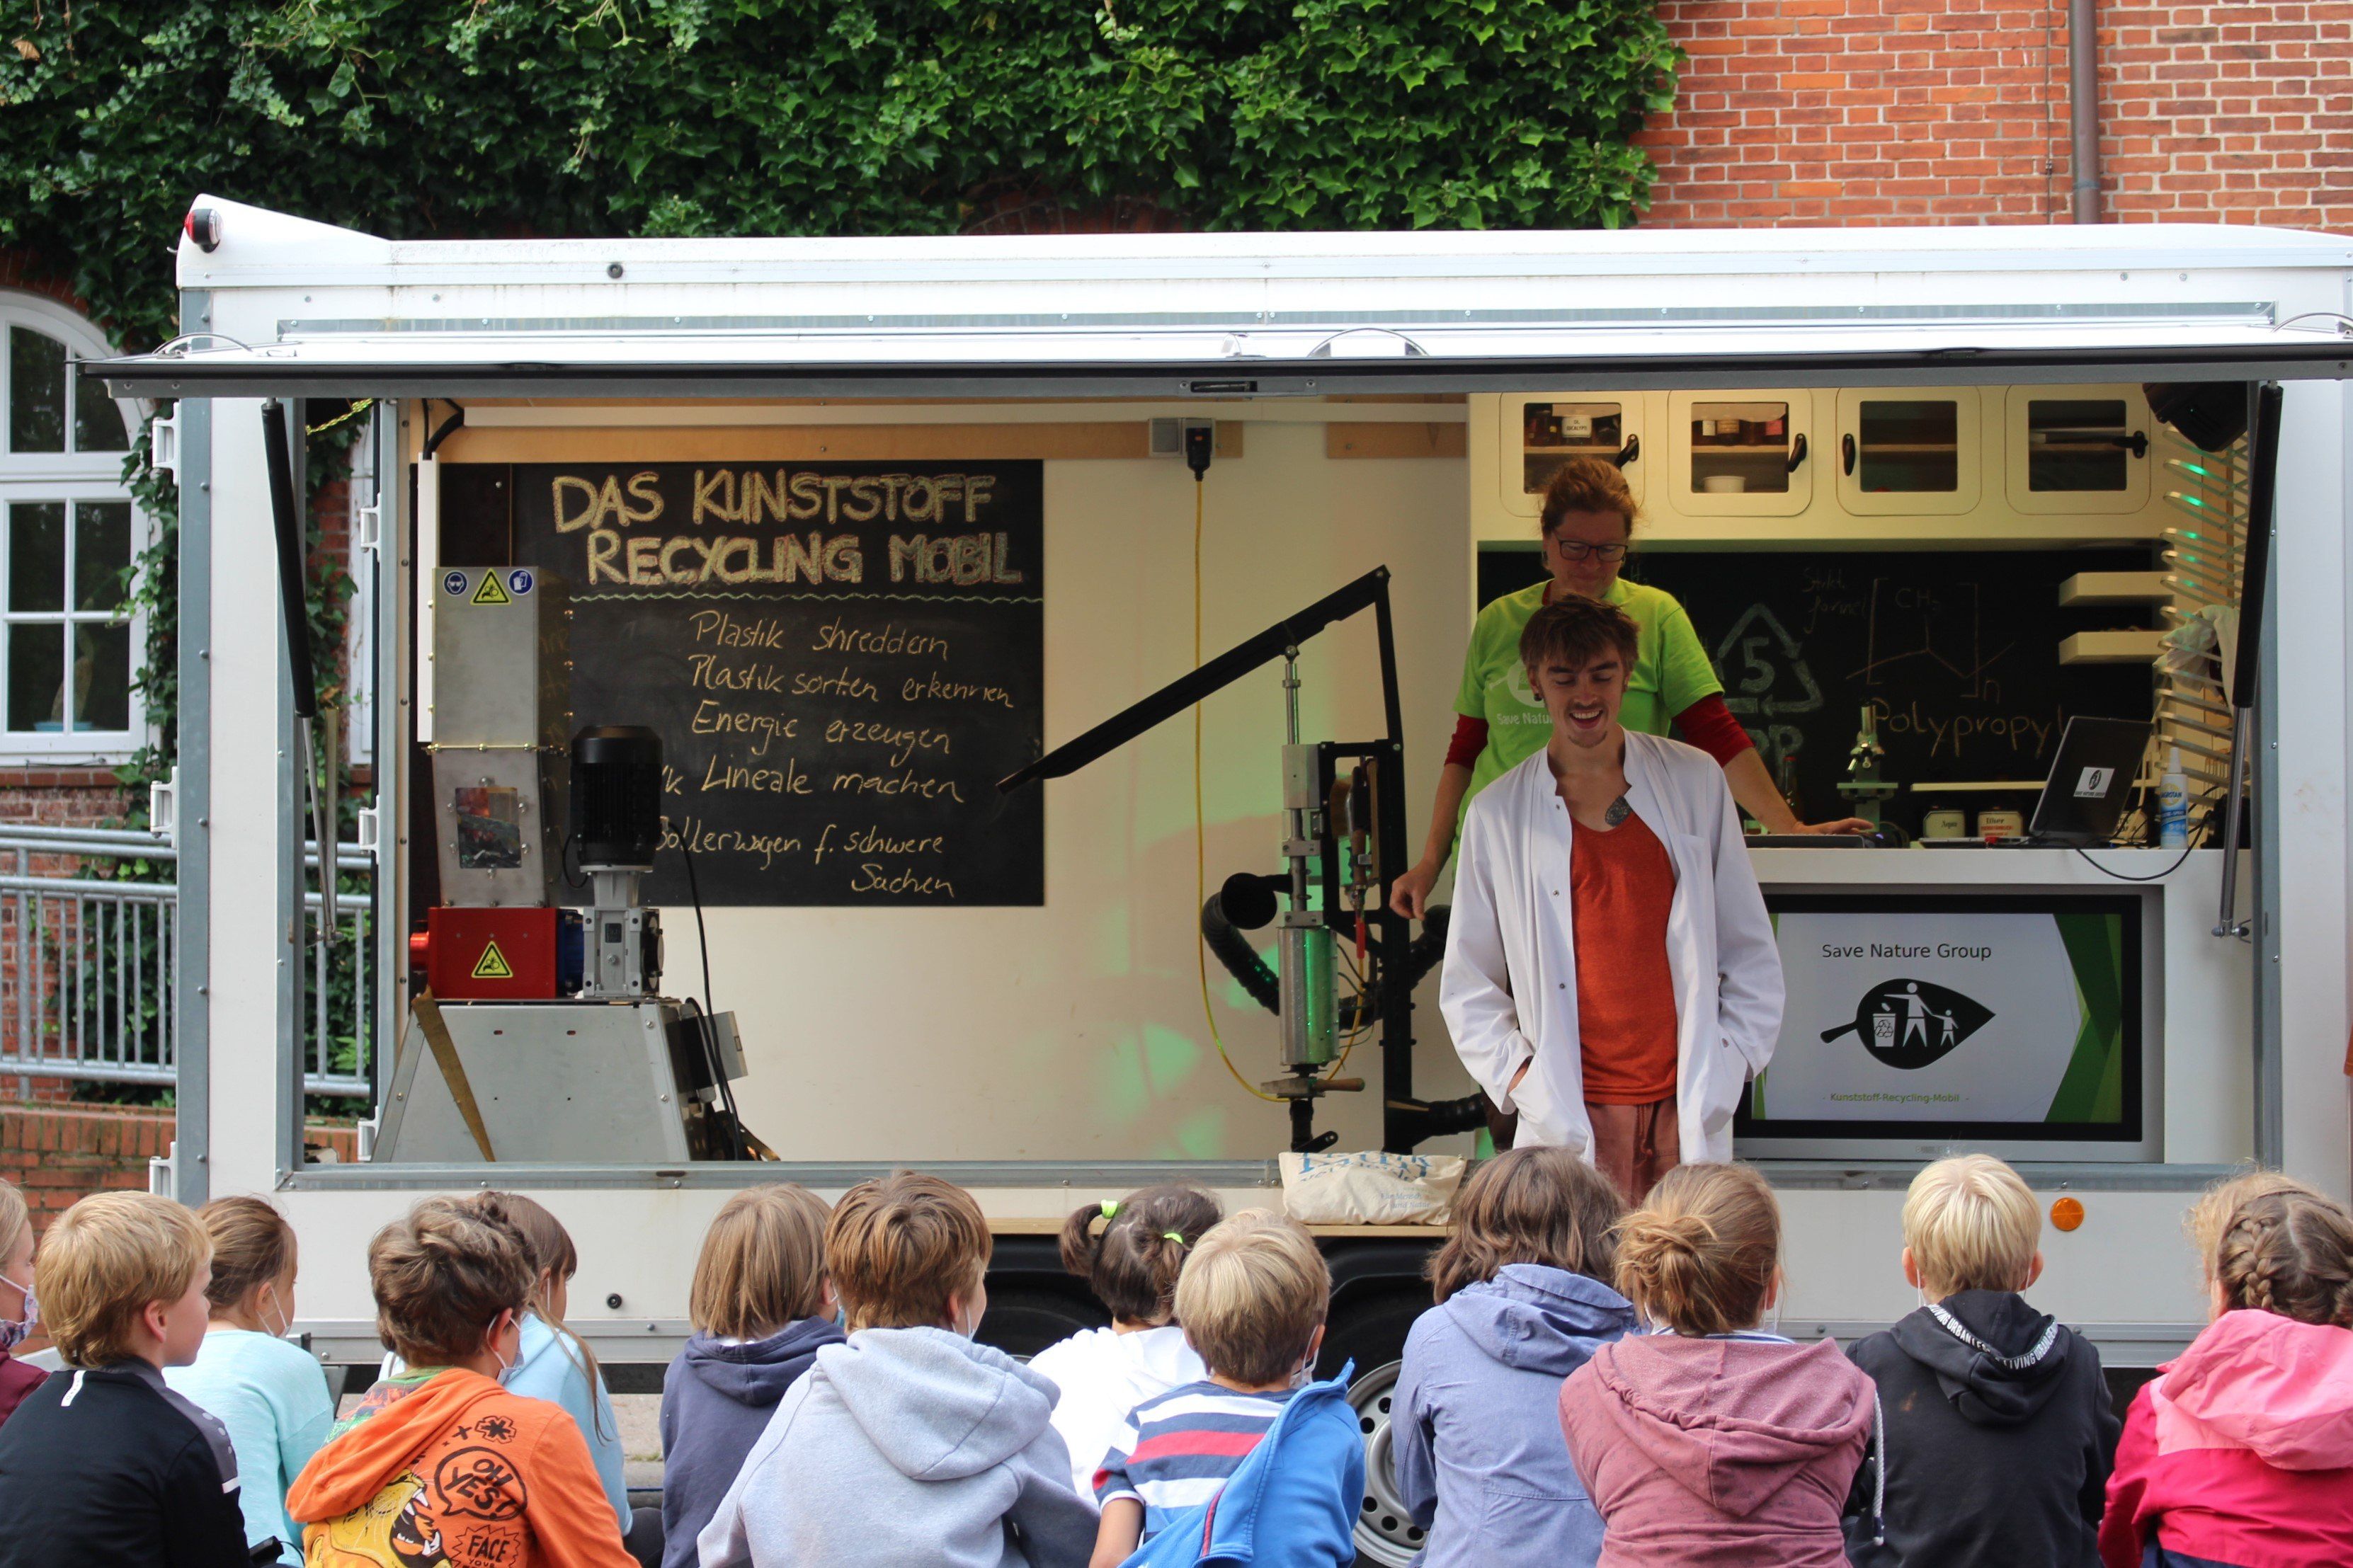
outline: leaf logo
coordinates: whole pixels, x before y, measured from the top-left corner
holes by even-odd
[[[1820,1038],[1827,1044],[1852,1030],[1859,1036],[1867,1052],[1881,1063],[1901,1069],[1916,1069],[1939,1060],[1991,1020],[1995,1013],[1974,999],[1943,985],[1905,978],[1883,982],[1864,993],[1852,1021],[1822,1032]]]

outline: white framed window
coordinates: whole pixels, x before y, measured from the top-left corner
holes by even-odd
[[[140,406],[106,396],[100,383],[71,377],[69,362],[107,357],[112,351],[90,322],[61,306],[34,295],[0,290],[0,763],[103,766],[125,762],[146,740],[145,715],[132,683],[143,650],[143,627],[123,611],[128,569],[152,537],[152,523],[137,508],[121,477]]]

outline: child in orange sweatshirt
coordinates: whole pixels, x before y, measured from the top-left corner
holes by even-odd
[[[302,1523],[309,1568],[404,1568],[444,1561],[451,1568],[634,1568],[579,1427],[559,1405],[507,1393],[500,1379],[520,1361],[520,1320],[536,1280],[528,1243],[512,1224],[449,1198],[427,1198],[373,1238],[368,1258],[380,1334],[410,1370],[378,1383],[298,1477],[286,1500],[290,1516]]]

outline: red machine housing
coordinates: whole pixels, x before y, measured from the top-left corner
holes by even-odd
[[[549,907],[480,907],[434,906],[427,910],[426,929],[410,936],[412,967],[422,970],[436,998],[442,1000],[550,1000],[559,996],[559,928],[561,910]]]

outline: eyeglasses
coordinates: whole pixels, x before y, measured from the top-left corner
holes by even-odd
[[[1556,540],[1553,545],[1564,561],[1578,564],[1591,558],[1597,558],[1604,563],[1616,563],[1623,560],[1628,552],[1629,546],[1621,542],[1597,544],[1573,540]]]

